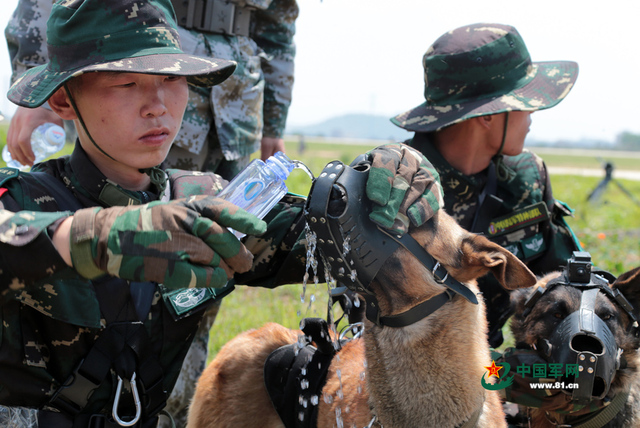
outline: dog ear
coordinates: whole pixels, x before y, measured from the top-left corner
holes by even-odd
[[[475,235],[465,239],[465,243],[470,245],[463,245],[463,247],[471,250],[465,252],[465,261],[472,265],[480,265],[492,272],[492,273],[503,287],[510,290],[519,288],[530,287],[536,284],[536,277],[528,268],[528,267],[509,251],[481,236]]]
[[[620,291],[633,307],[633,312],[636,317],[640,319],[640,267],[637,267],[619,276],[610,287],[616,288]]]

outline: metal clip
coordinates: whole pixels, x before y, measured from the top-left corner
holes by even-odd
[[[435,281],[440,284],[444,283],[448,278],[449,273],[445,270],[445,277],[441,279],[436,273],[436,272],[441,266],[440,262],[436,260],[436,263],[433,268],[431,272],[433,276]]]
[[[141,416],[141,403],[138,392],[135,380],[136,378],[136,373],[134,372],[130,380],[131,389],[133,394],[134,403],[136,411],[134,418],[130,421],[126,422],[122,420],[118,414],[118,409],[121,392],[122,388],[123,380],[118,375],[118,382],[113,406],[112,411],[112,415],[115,421],[121,426],[127,427],[135,425],[139,420]]]

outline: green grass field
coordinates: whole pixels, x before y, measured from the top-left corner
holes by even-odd
[[[587,197],[603,177],[588,177],[564,175],[552,175],[552,184],[556,198],[568,203],[575,210],[574,217],[567,220],[586,250],[590,252],[596,265],[618,275],[640,264],[640,208],[612,182],[608,186],[607,191],[597,203],[586,202]],[[326,317],[327,291],[325,284],[307,286],[305,291],[301,285],[289,285],[272,290],[241,287],[224,299],[217,321],[211,331],[210,358],[214,356],[223,344],[242,331],[259,326],[268,321],[274,321],[293,328],[297,327],[301,318],[312,316]],[[336,159],[348,164],[358,155],[375,146],[374,141],[370,144],[334,143],[306,141],[304,152],[300,152],[298,141],[288,141],[287,154],[293,159],[302,160],[316,176],[329,161]],[[541,150],[540,154],[549,167],[562,166],[602,169],[601,161],[598,156],[581,156],[561,154]],[[288,187],[292,192],[307,195],[311,184],[310,178],[302,170],[295,170],[287,181]],[[640,161],[629,156],[615,157],[615,152],[609,152],[606,157],[620,169],[640,170]],[[618,180],[635,198],[640,198],[640,181]],[[0,148],[4,145],[6,126],[0,126]],[[67,145],[65,152],[71,152],[71,146]]]

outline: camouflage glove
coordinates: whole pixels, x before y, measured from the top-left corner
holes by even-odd
[[[82,209],[76,212],[71,227],[71,255],[74,267],[84,277],[92,279],[107,273],[120,278],[135,281],[155,281],[172,288],[202,287],[221,287],[236,272],[245,272],[251,268],[253,256],[226,227],[248,234],[260,234],[265,232],[267,226],[263,221],[230,203],[212,196],[193,196],[168,202],[155,202],[138,206]]]
[[[403,235],[409,230],[409,222],[417,227],[429,220],[438,209],[443,206],[443,195],[438,173],[428,160],[418,151],[404,144],[398,143],[391,143],[376,148],[367,153],[366,157],[371,164],[371,168],[366,185],[366,192],[369,199],[375,203],[369,218],[377,224],[398,234]]]

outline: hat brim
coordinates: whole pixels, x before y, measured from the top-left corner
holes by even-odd
[[[495,114],[510,111],[537,111],[553,107],[565,98],[575,83],[578,73],[578,64],[570,61],[556,61],[554,62],[539,62],[533,63],[533,69],[534,77],[525,85],[502,95],[450,105],[430,105],[426,102],[391,119],[392,123],[408,131],[421,132],[432,132],[474,117]]]
[[[72,78],[88,72],[122,72],[158,75],[185,76],[189,84],[204,87],[214,86],[222,82],[232,75],[236,67],[236,62],[177,53],[165,53],[159,54],[147,55],[103,63],[98,63],[73,70],[60,72],[53,71],[46,65],[32,68],[19,77],[11,87],[7,95],[12,102],[23,107],[34,108],[44,104],[50,96]]]

